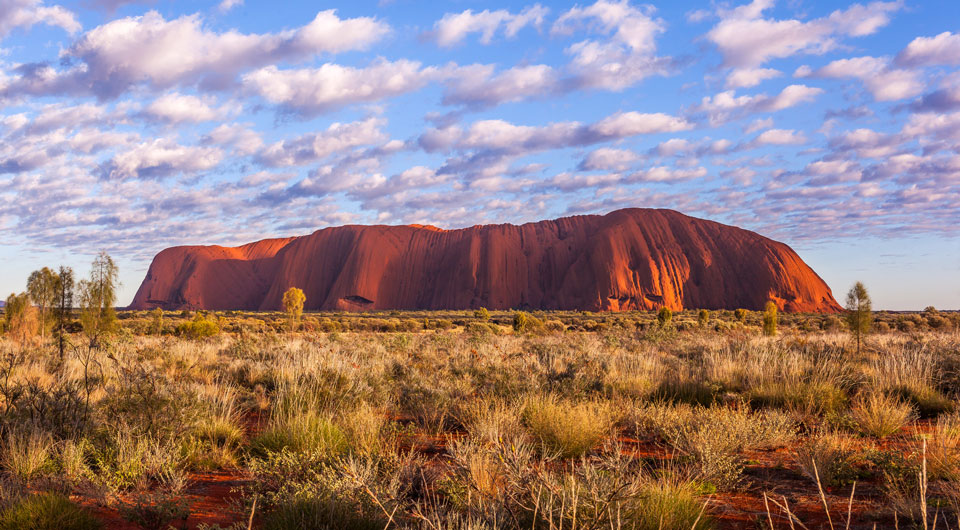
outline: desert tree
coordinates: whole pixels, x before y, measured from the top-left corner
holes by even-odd
[[[4,310],[5,327],[8,334],[14,342],[22,346],[28,343],[36,336],[39,325],[37,310],[32,303],[29,294],[25,293],[11,294],[6,300]]]
[[[767,301],[763,314],[763,333],[767,336],[772,336],[776,335],[777,329],[778,312],[776,304],[772,301]]]
[[[55,289],[54,303],[52,307],[55,326],[57,333],[57,341],[61,364],[63,362],[66,343],[66,329],[67,323],[72,315],[74,300],[74,294],[75,284],[73,270],[69,267],[61,266],[58,271]]]
[[[157,335],[161,335],[163,330],[164,313],[162,308],[157,307],[150,312],[151,319],[151,323],[150,328],[151,332]]]
[[[81,310],[81,321],[84,332],[90,340],[91,346],[96,347],[103,336],[114,331],[116,324],[116,312],[114,307],[116,300],[116,290],[119,285],[118,276],[118,268],[110,256],[102,250],[93,261],[89,280],[82,280],[79,285],[79,291]]]
[[[870,297],[864,285],[858,281],[848,292],[846,298],[846,313],[845,317],[848,327],[855,337],[857,346],[857,354],[859,355],[861,350],[862,336],[869,332],[872,324],[872,305]]]
[[[32,272],[28,278],[27,287],[27,292],[32,300],[39,310],[39,314],[40,332],[41,340],[45,338],[45,332],[48,326],[50,314],[49,310],[53,307],[56,294],[58,278],[57,274],[49,268],[45,267],[42,269]]]
[[[481,307],[474,311],[474,317],[482,321],[488,321],[490,318],[490,312],[485,307]]]
[[[291,331],[298,328],[302,314],[305,301],[305,293],[299,288],[295,287],[291,287],[283,294],[282,303],[285,312],[286,312]]]

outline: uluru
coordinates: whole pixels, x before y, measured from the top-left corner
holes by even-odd
[[[304,289],[307,310],[467,309],[471,308],[615,311],[669,309],[760,309],[772,299],[783,312],[835,312],[841,309],[826,283],[787,245],[743,229],[662,209],[621,209],[605,215],[580,215],[519,225],[501,224],[446,230],[430,226],[351,225],[326,228],[305,236],[264,240],[237,247],[207,246],[180,246],[163,250],[155,257],[130,309],[279,310],[283,292],[291,286]]]

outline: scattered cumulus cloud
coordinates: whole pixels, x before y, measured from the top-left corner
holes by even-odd
[[[437,43],[444,48],[460,44],[470,33],[480,33],[479,41],[483,44],[490,44],[498,31],[502,31],[506,38],[511,38],[528,25],[540,29],[549,10],[539,4],[534,4],[515,14],[503,9],[494,11],[486,10],[475,13],[469,9],[459,13],[446,13],[434,26],[434,35]]]

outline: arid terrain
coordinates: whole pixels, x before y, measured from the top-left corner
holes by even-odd
[[[93,347],[80,335],[71,335],[63,360],[50,338],[0,342],[0,426],[3,430],[0,528],[17,528],[46,502],[75,518],[61,528],[344,528],[500,529],[879,528],[957,528],[960,484],[960,349],[959,314],[931,309],[921,313],[878,313],[860,351],[838,315],[780,314],[776,335],[763,335],[761,312],[603,313],[573,312],[464,312],[306,313],[298,325],[283,313],[121,311],[118,331]]]

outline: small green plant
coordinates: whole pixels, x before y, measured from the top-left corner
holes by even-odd
[[[490,318],[490,313],[485,307],[481,307],[474,311],[474,317],[482,321],[488,321]]]
[[[0,514],[0,530],[99,530],[103,525],[91,514],[61,495],[49,493],[43,493],[25,497],[15,503]]]

